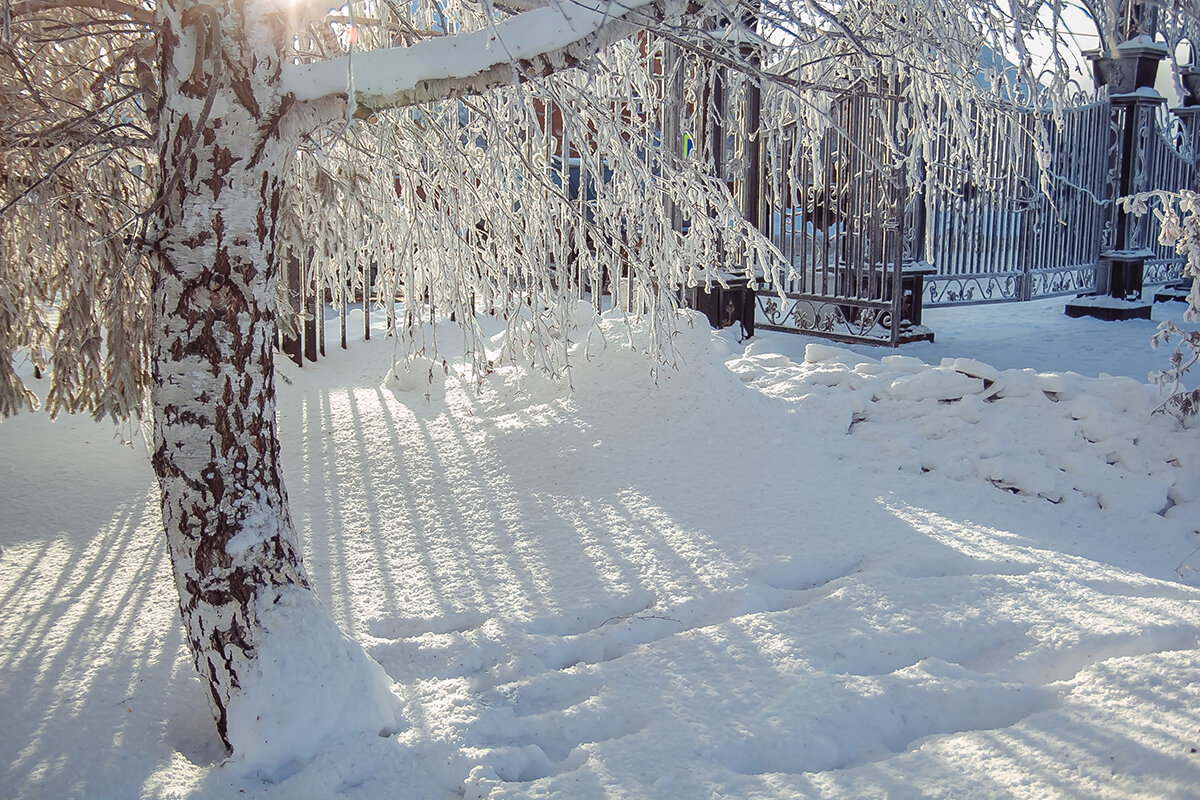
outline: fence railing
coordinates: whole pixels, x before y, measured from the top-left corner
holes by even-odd
[[[1158,190],[1173,191],[1198,188],[1197,156],[1200,152],[1200,106],[1169,111],[1153,110],[1145,112],[1140,126],[1146,136],[1141,143],[1144,158],[1135,164],[1141,169],[1136,175],[1137,191]],[[1145,284],[1158,284],[1179,278],[1183,259],[1172,246],[1159,243],[1153,229],[1143,231],[1145,246],[1151,251],[1145,262],[1144,279]]]
[[[963,153],[940,138],[927,148],[922,160],[927,181],[915,201],[916,240],[912,256],[935,269],[925,282],[925,304],[946,305],[1018,300],[1091,291],[1095,286],[1095,272],[1111,202],[1108,189],[1112,154],[1111,114],[1108,102],[1094,102],[1054,115],[1029,109],[1009,108],[980,109],[973,128],[979,134],[973,148],[975,162],[968,169],[961,161]]]

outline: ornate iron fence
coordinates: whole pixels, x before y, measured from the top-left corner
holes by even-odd
[[[1110,203],[1108,186],[1112,159],[1112,116],[1108,102],[1095,102],[1065,111],[1057,117],[1027,109],[997,107],[977,110],[977,139],[969,150],[938,140],[924,152],[925,190],[915,199],[914,226],[916,230],[913,257],[932,266],[934,273],[926,278],[924,302],[932,306],[1020,300],[1093,291],[1097,264]],[[967,152],[973,153],[974,164],[963,164]]]
[[[1169,113],[1155,106],[1138,105],[1122,110],[1125,114],[1134,113],[1139,115],[1135,125],[1139,138],[1136,145],[1131,193],[1152,190],[1197,189],[1197,154],[1200,150],[1200,108],[1178,109]],[[1143,280],[1144,284],[1159,284],[1180,278],[1184,258],[1171,246],[1158,243],[1154,235],[1149,218],[1126,215],[1124,223],[1136,229],[1129,234],[1129,241],[1136,242],[1149,251],[1145,262]]]

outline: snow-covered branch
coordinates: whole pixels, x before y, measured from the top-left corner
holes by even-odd
[[[280,81],[280,90],[304,101],[348,92],[350,69],[357,102],[375,109],[404,106],[480,92],[519,81],[523,77],[543,76],[581,63],[602,48],[623,39],[648,22],[662,18],[665,11],[663,0],[575,0],[553,6],[531,9],[482,30],[421,41],[407,47],[396,47],[344,56],[317,63],[286,66]]]
[[[58,11],[73,9],[85,9],[105,12],[120,17],[127,17],[131,20],[146,25],[152,24],[154,20],[154,12],[138,4],[122,2],[118,0],[25,0],[11,4],[10,14],[14,17],[32,14],[45,10]]]

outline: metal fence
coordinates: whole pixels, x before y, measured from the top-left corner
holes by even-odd
[[[939,138],[924,152],[925,187],[916,200],[914,258],[927,263],[935,270],[925,281],[925,305],[947,305],[1019,300],[1092,291],[1110,204],[1108,188],[1113,161],[1112,116],[1108,102],[1102,100],[1071,109],[1056,116],[1027,109],[999,108],[979,109],[973,129],[979,133],[971,148],[976,163],[964,164],[965,149]]]
[[[918,174],[906,194],[904,175],[884,167],[888,154],[880,150],[882,140],[902,134],[889,126],[902,97],[864,94],[840,99],[835,107],[842,131],[821,146],[816,164],[797,146],[798,132],[767,143],[771,151],[764,159],[773,238],[792,270],[784,300],[770,294],[759,299],[759,324],[765,327],[892,344],[918,334],[905,328],[913,318],[905,292],[920,291],[922,305],[939,306],[1025,300],[1105,291],[1100,267],[1102,254],[1132,254],[1145,258],[1145,284],[1163,283],[1180,276],[1182,256],[1154,239],[1152,217],[1126,214],[1115,200],[1138,191],[1196,189],[1200,146],[1200,108],[1165,111],[1155,99],[1094,100],[1056,113],[999,105],[974,108],[971,124],[929,139],[909,161]],[[974,141],[962,141],[963,129],[974,131]]]
[[[1136,115],[1132,125],[1138,136],[1134,145],[1132,178],[1128,193],[1162,190],[1197,189],[1197,155],[1200,151],[1200,108],[1177,109],[1167,112],[1159,106],[1142,104],[1116,110],[1114,125],[1121,125],[1127,115]],[[1154,234],[1151,219],[1145,216],[1120,215],[1120,223],[1128,226],[1127,241],[1148,251],[1142,281],[1147,284],[1161,284],[1180,277],[1183,259],[1171,245],[1160,244]]]

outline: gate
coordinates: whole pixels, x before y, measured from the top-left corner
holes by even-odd
[[[766,215],[772,226],[772,240],[784,256],[786,276],[781,285],[762,288],[757,293],[756,327],[809,334],[842,341],[861,341],[893,345],[916,338],[918,330],[906,323],[902,270],[905,261],[903,241],[904,177],[891,166],[896,160],[888,144],[897,141],[899,98],[887,93],[858,93],[840,98],[830,111],[838,129],[827,131],[815,146],[806,142],[797,124],[769,135],[764,151]]]
[[[1181,108],[1167,114],[1154,105],[1144,104],[1119,109],[1119,115],[1138,114],[1134,127],[1140,140],[1135,143],[1130,193],[1154,190],[1177,191],[1183,189],[1196,190],[1198,181],[1197,154],[1200,149],[1200,107]],[[1183,259],[1172,246],[1158,243],[1149,217],[1124,214],[1118,220],[1126,226],[1125,241],[1143,244],[1147,251],[1143,277],[1143,284],[1159,284],[1181,278]],[[1113,125],[1124,124],[1119,117]]]
[[[895,166],[906,133],[896,125],[902,99],[895,93],[856,93],[839,98],[830,113],[837,125],[814,146],[795,125],[764,142],[765,197],[773,241],[784,256],[788,275],[782,286],[758,291],[756,325],[763,328],[890,345],[931,337],[919,324],[921,305],[963,305],[1094,292],[1101,247],[1111,234],[1112,184],[1120,159],[1115,117],[1107,99],[1052,114],[1000,104],[974,110],[974,140],[966,143],[947,134],[929,138],[912,162],[920,172],[913,182]],[[1154,155],[1154,164],[1171,163],[1169,155]]]

